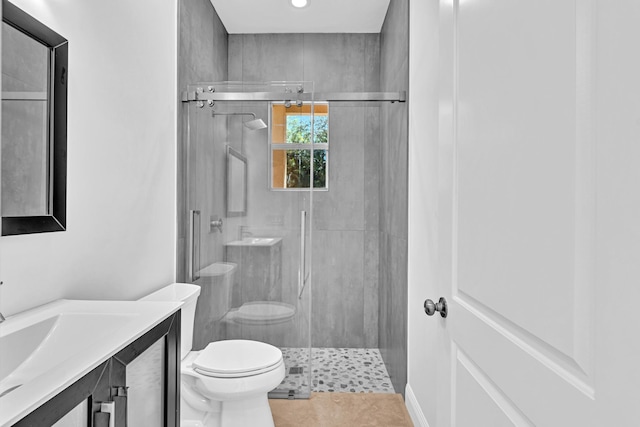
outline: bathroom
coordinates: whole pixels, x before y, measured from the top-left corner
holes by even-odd
[[[495,0],[484,9],[475,1],[425,1],[391,0],[379,30],[358,34],[229,34],[209,0],[107,2],[14,0],[15,4],[69,39],[67,224],[65,232],[0,237],[0,311],[6,318],[58,299],[136,300],[168,284],[188,280],[189,216],[189,177],[186,169],[189,107],[181,98],[187,86],[199,82],[314,81],[313,92],[406,92],[407,102],[329,102],[330,133],[351,124],[347,130],[358,144],[349,146],[361,159],[344,174],[329,167],[329,192],[309,191],[311,287],[307,288],[310,348],[378,348],[396,393],[401,393],[414,425],[424,425],[479,425],[555,425],[548,416],[570,421],[577,408],[589,406],[581,397],[616,396],[591,412],[596,420],[605,408],[615,412],[624,426],[638,413],[629,400],[640,380],[631,356],[638,342],[623,339],[609,319],[590,320],[589,310],[574,310],[574,321],[590,325],[580,334],[555,326],[566,324],[559,304],[592,308],[607,307],[631,325],[639,319],[630,305],[639,292],[624,285],[640,278],[634,257],[612,257],[611,252],[638,254],[638,241],[621,237],[637,226],[638,148],[627,142],[637,140],[638,100],[624,95],[638,92],[639,63],[625,56],[639,36],[632,24],[640,15],[636,4],[619,11],[598,0],[535,8],[524,0],[516,11]],[[584,149],[559,151],[551,142],[541,146],[524,139],[521,155],[502,145],[487,145],[497,161],[471,145],[461,144],[454,163],[450,121],[478,108],[486,115],[457,132],[461,142],[475,130],[483,142],[508,138],[517,127],[532,139],[546,140],[531,123],[550,123],[566,139],[592,140]],[[538,294],[523,290],[506,296],[491,288],[491,279],[514,279],[516,269],[532,271],[529,261],[546,252],[541,261],[573,284],[563,265],[594,265],[600,280],[573,295],[562,282],[534,272],[530,282],[548,283]],[[259,209],[249,200],[247,216],[225,217],[221,230],[208,233],[219,255],[205,262],[226,262],[223,245],[246,236],[269,237],[279,218],[261,213],[263,222],[250,222],[251,209]],[[222,120],[243,135],[238,148],[250,167],[268,168],[266,131],[241,128],[250,117],[211,117],[212,106],[204,106],[211,121]],[[471,100],[452,108],[447,90],[454,75],[478,92],[460,92],[496,101],[485,108]],[[537,238],[568,227],[550,219],[552,203],[574,225],[577,242],[593,251],[573,251],[573,235],[555,234],[564,246]],[[537,223],[522,234],[533,250],[491,221],[491,202],[518,217],[495,216],[512,227]],[[501,57],[488,47],[511,49],[502,31],[512,31],[529,45],[528,56]],[[222,112],[251,112],[269,124],[270,114],[265,103],[222,104],[212,108]],[[538,309],[558,333],[552,334],[542,319],[537,324],[523,297],[547,299],[555,286],[564,290]],[[450,302],[450,317],[425,316],[424,301],[444,296]],[[530,391],[522,391],[516,384],[540,376],[558,385],[547,398],[535,380]],[[193,347],[202,347],[217,334],[201,320]],[[216,184],[210,192],[224,193],[224,156],[217,156]],[[537,46],[527,35],[537,34],[545,12],[555,17]],[[480,188],[487,182],[521,204],[521,209]],[[533,102],[523,106],[501,83],[522,89]],[[460,207],[479,215],[473,219],[453,213],[453,193],[461,195]],[[620,358],[614,361],[603,351],[603,337],[610,336]],[[594,382],[595,371],[613,370],[611,385]],[[529,108],[529,120],[524,120],[499,104]],[[201,227],[224,215],[201,208]],[[511,352],[498,337],[514,343],[536,363]],[[599,215],[571,217],[574,202]],[[452,66],[454,54],[444,48],[458,43],[464,62]],[[329,149],[329,162],[345,161],[337,143]],[[527,179],[543,161],[548,180]],[[477,38],[478,50],[504,66],[493,68],[475,54]],[[515,19],[515,27],[493,20],[488,11]],[[510,270],[494,265],[496,253],[511,260]],[[344,190],[344,200],[321,200],[334,190]],[[478,242],[519,248],[492,252]],[[554,119],[575,110],[568,127]],[[485,26],[468,25],[458,8]],[[562,95],[552,103],[541,87]],[[514,188],[506,188],[504,175],[517,178]],[[481,126],[503,116],[500,127]],[[481,319],[480,325],[461,315],[463,311]],[[587,268],[575,273],[589,279],[594,273]],[[571,164],[571,174],[561,172],[562,162]],[[567,175],[582,183],[575,192]],[[454,164],[463,173],[452,183]],[[580,107],[597,101],[597,112]],[[586,125],[593,115],[599,133]],[[598,91],[584,90],[598,78]],[[483,253],[480,266],[469,253]],[[468,279],[471,273],[479,273],[477,286]],[[352,184],[332,187],[334,178]],[[627,382],[617,381],[624,366]],[[473,335],[489,339],[483,347]],[[496,327],[497,337],[481,328]],[[575,353],[565,344],[575,338]],[[597,144],[608,137],[610,149]],[[533,191],[543,185],[545,197]],[[552,186],[555,178],[568,185]],[[598,199],[589,189],[598,187]],[[495,33],[478,28],[498,28]]]

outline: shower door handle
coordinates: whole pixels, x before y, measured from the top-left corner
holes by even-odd
[[[187,264],[188,272],[188,281],[193,282],[199,278],[200,264],[200,210],[190,210],[189,240],[188,253],[188,266]]]
[[[300,252],[299,271],[299,275],[298,298],[301,299],[307,279],[306,276],[306,217],[306,211],[302,209],[300,217]]]

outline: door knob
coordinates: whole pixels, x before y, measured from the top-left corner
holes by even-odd
[[[427,315],[432,316],[436,311],[440,312],[441,317],[446,318],[448,313],[448,308],[446,300],[444,297],[441,297],[438,303],[435,303],[430,299],[425,300],[424,305],[424,310]]]

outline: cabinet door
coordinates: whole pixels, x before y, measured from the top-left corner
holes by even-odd
[[[159,339],[126,367],[127,403],[127,425],[132,426],[164,427],[164,413],[163,408],[165,395],[164,390],[164,380],[166,375],[164,358],[166,345],[164,339]]]
[[[85,399],[69,412],[61,419],[52,426],[54,427],[90,427],[89,416],[89,400]]]
[[[113,364],[111,376],[111,398],[116,404],[116,427],[136,426],[161,427],[179,427],[179,378],[180,346],[179,342],[180,320],[180,312],[178,312],[135,341],[113,357]]]

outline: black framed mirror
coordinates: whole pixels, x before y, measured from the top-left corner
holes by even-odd
[[[6,0],[2,0],[2,137],[1,190],[2,236],[66,230],[67,131],[68,41],[33,17]]]

